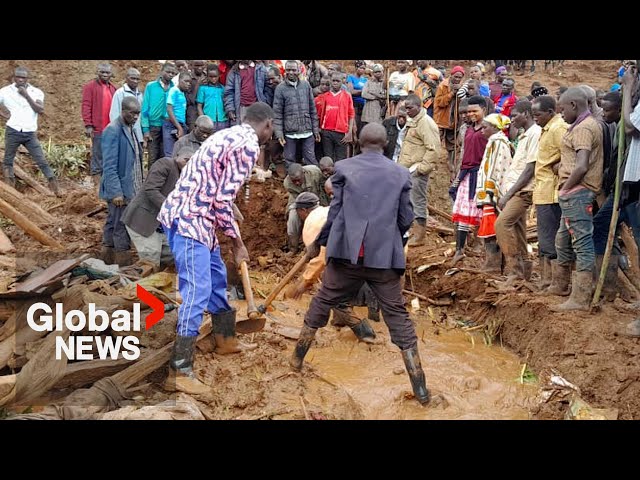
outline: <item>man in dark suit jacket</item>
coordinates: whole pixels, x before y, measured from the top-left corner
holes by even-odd
[[[429,397],[418,351],[415,329],[406,309],[400,279],[406,269],[402,238],[413,222],[414,216],[410,196],[411,182],[408,170],[389,161],[382,153],[388,139],[384,128],[381,124],[370,123],[362,129],[360,137],[361,154],[337,163],[332,181],[334,195],[326,222],[315,242],[308,247],[307,256],[312,259],[319,254],[320,246],[326,246],[327,264],[320,289],[313,299],[307,312],[299,339],[290,362],[292,367],[299,370],[317,330],[327,325],[330,309],[353,298],[366,280],[378,299],[393,343],[400,348],[415,396],[423,404],[428,403]]]
[[[131,265],[130,246],[130,238],[121,219],[127,204],[135,197],[143,182],[141,141],[133,128],[135,123],[140,115],[141,108],[137,98],[128,96],[123,99],[120,117],[111,122],[102,134],[102,143],[103,169],[99,192],[100,198],[108,202],[108,214],[103,233],[103,247],[102,258],[107,264],[116,263],[121,266]]]
[[[183,168],[195,152],[192,147],[183,147],[173,158],[165,157],[154,162],[141,189],[125,210],[122,220],[131,239],[138,253],[139,258],[148,260],[160,267],[161,263],[165,264],[170,263],[173,258],[166,237],[159,222],[156,218],[168,194],[173,190]]]

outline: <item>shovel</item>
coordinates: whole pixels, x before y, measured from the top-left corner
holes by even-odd
[[[247,311],[248,319],[242,320],[236,322],[236,331],[244,334],[251,333],[263,330],[266,320],[258,310],[255,305],[249,274],[248,267],[246,261],[242,261],[240,265],[241,274],[243,287],[246,301],[247,301]]]
[[[251,288],[248,269],[245,261],[241,263],[242,280],[247,302],[247,313],[249,318],[245,320],[240,320],[236,322],[236,331],[245,334],[263,330],[266,320],[263,316],[269,306],[285,286],[300,272],[307,262],[308,258],[305,254],[285,276],[266,299],[267,300],[256,309]]]

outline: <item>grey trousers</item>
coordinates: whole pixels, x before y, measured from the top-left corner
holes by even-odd
[[[173,257],[165,234],[155,231],[149,237],[145,237],[139,234],[127,226],[125,226],[127,232],[137,251],[139,258],[150,261],[159,266],[161,263],[161,259],[164,263],[168,263],[172,261]]]
[[[413,206],[414,215],[416,219],[428,219],[427,204],[427,193],[428,189],[429,175],[421,175],[414,172],[411,176],[412,186],[410,196]]]

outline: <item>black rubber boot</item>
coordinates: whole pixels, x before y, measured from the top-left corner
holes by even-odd
[[[317,330],[306,325],[303,325],[299,338],[289,362],[291,367],[296,370],[301,370],[304,358],[306,355],[316,334]]]
[[[419,354],[417,346],[403,351],[402,350],[402,355],[407,372],[409,376],[414,394],[416,398],[423,406],[430,402],[430,394],[426,386],[426,381],[424,372],[422,368]]]
[[[376,322],[380,322],[381,318],[380,317],[380,312],[377,308],[369,306],[368,309],[368,319]]]
[[[195,344],[198,337],[189,337],[177,335],[172,354],[172,356],[169,363],[171,368],[184,375],[193,375],[193,360],[195,349]]]
[[[362,319],[360,322],[354,325],[349,325],[351,329],[358,339],[366,343],[374,343],[376,338],[376,334],[366,319]]]
[[[170,368],[169,373],[164,385],[165,389],[171,391],[180,391],[194,395],[201,395],[210,393],[211,389],[197,378],[193,371],[193,362],[197,337],[188,337],[177,335],[172,354],[169,364]]]

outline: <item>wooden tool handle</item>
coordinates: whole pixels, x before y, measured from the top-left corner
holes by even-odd
[[[258,311],[255,305],[249,274],[248,267],[246,261],[242,261],[240,266],[245,298],[247,302],[247,311],[249,318],[253,318],[258,316]]]
[[[304,267],[308,260],[307,256],[305,254],[285,276],[266,299],[265,303],[261,306],[260,310],[264,312],[281,291],[291,280],[294,276],[298,274],[300,270]]]

